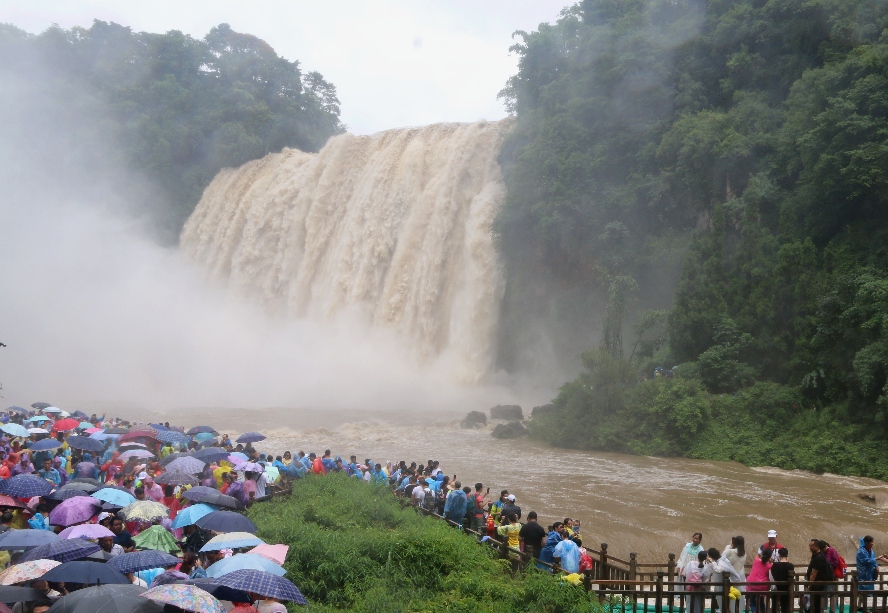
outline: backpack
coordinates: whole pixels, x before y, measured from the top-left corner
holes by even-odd
[[[846,562],[842,556],[837,553],[836,552],[836,556],[839,562],[833,567],[833,572],[834,578],[838,579],[842,579],[845,577],[847,566]]]
[[[579,568],[579,572],[591,571],[594,566],[594,562],[591,556],[584,550],[580,557]]]
[[[686,570],[685,578],[688,585],[687,584],[686,591],[702,591],[702,585],[700,585],[703,580],[703,569],[699,567],[699,564],[692,562]]]

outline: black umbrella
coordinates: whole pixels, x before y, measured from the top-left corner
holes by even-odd
[[[82,420],[88,420],[89,416],[83,412],[79,410],[76,410],[71,413],[72,417],[76,417],[81,419]]]
[[[167,553],[155,550],[144,550],[135,552],[120,554],[108,563],[108,566],[124,574],[131,573],[158,568],[163,568],[178,563],[178,558]]]
[[[97,479],[81,477],[81,478],[72,479],[72,483],[81,483],[90,484],[95,486],[99,488],[103,487],[105,484]]]
[[[80,435],[71,435],[66,440],[70,447],[86,451],[97,452],[102,452],[105,448],[104,444],[99,440]]]
[[[129,432],[129,430],[125,428],[115,427],[114,428],[106,429],[103,434],[125,434]]]
[[[36,547],[32,549],[23,555],[20,561],[28,561],[42,559],[51,559],[61,562],[65,562],[82,559],[99,550],[100,546],[84,539],[77,538],[60,540]]]
[[[35,409],[41,410],[48,407],[53,406],[51,404],[43,402],[34,402],[36,403],[32,403],[31,407]]]
[[[99,486],[88,483],[84,483],[76,481],[72,481],[59,488],[59,491],[63,491],[70,490],[82,492],[91,493],[98,490]]]
[[[20,602],[28,602],[42,599],[46,597],[44,593],[39,590],[30,587],[10,586],[4,585],[0,587],[0,602],[10,604]]]
[[[234,603],[243,602],[252,602],[252,600],[247,592],[231,588],[218,584],[214,579],[208,578],[201,578],[199,579],[183,580],[176,583],[189,585],[193,585],[209,593],[219,600],[229,601]]]
[[[46,498],[50,500],[61,501],[78,496],[90,496],[87,492],[81,489],[73,488],[62,488],[52,493],[48,496]]]
[[[91,585],[102,584],[130,584],[129,579],[122,573],[105,563],[82,560],[62,563],[44,574],[41,579],[50,582],[66,582]]]
[[[58,600],[50,610],[54,613],[160,613],[164,612],[164,606],[140,596],[146,588],[127,583],[127,585],[119,584],[94,586],[72,592]]]
[[[158,431],[168,431],[171,430],[162,424],[154,423],[149,423],[148,425]]]
[[[61,540],[55,533],[46,530],[32,529],[23,529],[19,530],[9,530],[0,535],[0,550],[14,551],[19,550],[25,550],[56,543]]]
[[[223,494],[217,490],[204,486],[196,486],[186,491],[183,495],[186,499],[194,501],[239,510],[244,506],[234,497]]]
[[[257,526],[248,518],[242,514],[229,511],[214,511],[198,519],[196,525],[200,528],[217,532],[248,532],[254,534],[258,531]]]
[[[188,430],[185,434],[192,436],[199,433],[212,433],[217,434],[216,430],[209,426],[204,425],[200,426],[195,426]]]
[[[166,472],[155,478],[155,483],[162,485],[188,485],[195,486],[199,484],[199,480],[193,476],[180,470],[173,470],[169,472]]]
[[[241,443],[249,443],[258,442],[266,439],[266,436],[258,432],[248,432],[243,434],[236,439],[236,442]]]

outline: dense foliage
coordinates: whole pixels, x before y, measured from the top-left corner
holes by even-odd
[[[41,130],[69,130],[77,133],[80,145],[88,149],[105,137],[113,139],[112,153],[95,151],[102,164],[120,163],[125,170],[144,176],[158,203],[150,213],[163,226],[166,240],[174,240],[210,179],[223,167],[238,165],[287,146],[316,152],[332,134],[342,131],[335,88],[316,72],[302,73],[298,63],[279,57],[268,44],[254,36],[233,31],[227,24],[220,24],[199,40],[174,30],[164,34],[133,32],[130,28],[96,20],[89,29],[53,27],[34,37],[10,25],[0,24],[0,76],[8,97],[20,89],[29,106],[40,108],[39,118],[27,120],[27,139],[39,139]],[[43,151],[44,161],[63,152]],[[4,117],[4,121],[23,119]]]
[[[447,526],[444,522],[417,514],[412,508],[402,508],[387,487],[374,486],[336,473],[323,477],[311,477],[294,482],[292,496],[253,506],[248,514],[259,527],[258,535],[268,541],[291,545],[285,565],[287,575],[302,591],[310,603],[309,611],[421,612],[425,611],[482,612],[596,613],[602,610],[595,597],[580,586],[575,586],[538,571],[514,575],[507,570],[508,564],[496,559],[494,549],[479,546],[475,540]]]
[[[519,36],[520,69],[502,94],[517,116],[517,127],[502,155],[510,193],[496,227],[512,282],[525,278],[520,271],[534,265],[608,299],[600,334],[606,360],[597,351],[586,355],[586,373],[564,387],[555,405],[571,429],[538,423],[537,434],[553,442],[572,446],[739,459],[747,462],[888,476],[888,469],[868,452],[888,431],[888,97],[888,0],[585,0],[564,11],[559,22]],[[643,296],[654,264],[674,261],[676,244],[685,250],[678,284],[670,287],[671,305],[658,303]],[[647,328],[640,349],[626,357],[621,330],[649,307],[671,307],[664,329]],[[656,365],[679,365],[677,379],[643,382]],[[839,453],[820,454],[817,438]]]

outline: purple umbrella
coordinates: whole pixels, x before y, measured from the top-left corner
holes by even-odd
[[[59,537],[63,539],[81,538],[86,539],[96,539],[116,536],[109,529],[99,524],[82,524],[67,528],[59,533]]]
[[[69,526],[87,521],[101,509],[101,501],[95,499],[91,497],[81,496],[66,499],[50,512],[49,519],[50,525],[65,526]]]

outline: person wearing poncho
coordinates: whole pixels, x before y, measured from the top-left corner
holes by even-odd
[[[860,546],[857,553],[856,559],[859,595],[858,611],[866,611],[868,592],[873,591],[873,585],[872,581],[876,580],[878,573],[878,561],[884,561],[888,562],[888,555],[876,556],[874,549],[874,540],[872,536],[867,535],[859,539]]]
[[[703,536],[701,532],[695,532],[692,537],[692,541],[686,544],[681,553],[676,563],[676,569],[679,575],[687,564],[697,561],[700,550],[703,551],[701,544]]]

